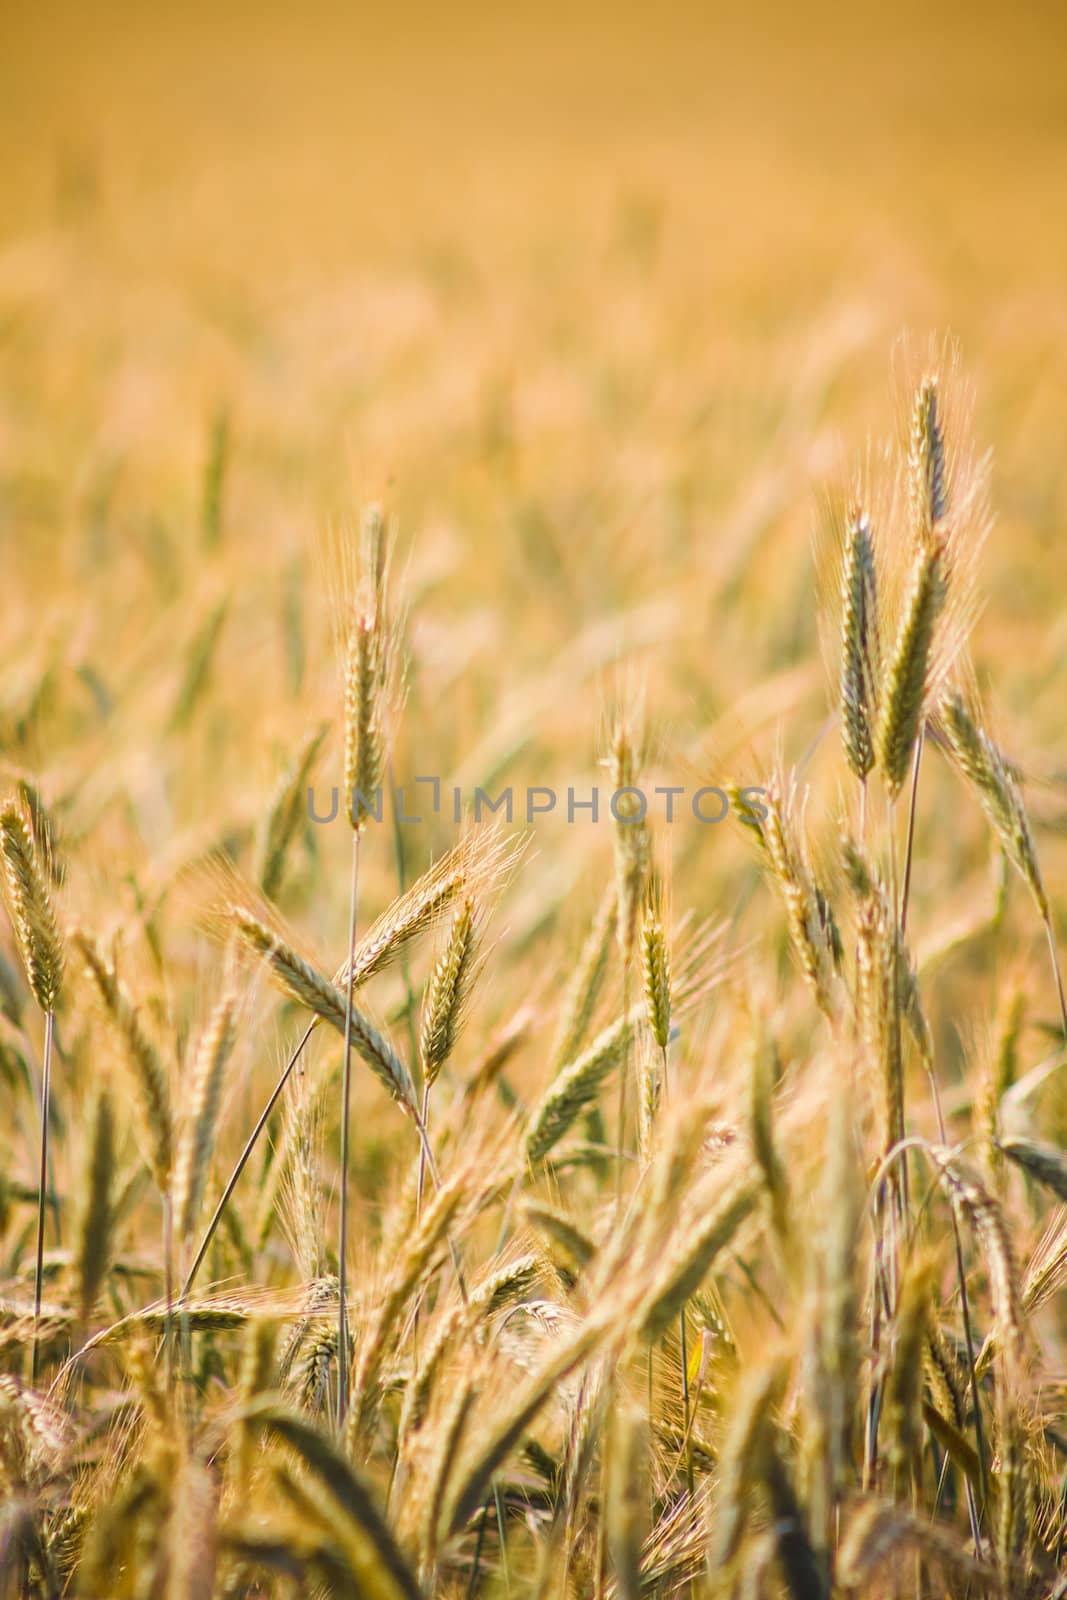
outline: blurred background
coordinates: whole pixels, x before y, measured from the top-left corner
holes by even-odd
[[[817,649],[812,542],[822,503],[865,450],[899,428],[892,373],[899,335],[955,334],[975,397],[975,444],[994,450],[994,528],[981,571],[987,605],[974,637],[977,668],[1050,838],[1060,827],[1067,444],[1067,30],[1056,6],[726,7],[115,5],[4,6],[0,55],[0,536],[4,557],[0,725],[8,755],[70,800],[80,828],[143,860],[255,824],[270,786],[318,715],[337,715],[336,681],[313,547],[322,525],[381,495],[396,518],[406,556],[413,666],[398,771],[436,771],[464,782],[591,783],[615,662],[633,655],[648,680],[663,767],[680,783],[759,777],[777,754],[792,760],[825,740],[827,688]],[[985,837],[972,807],[941,871],[949,882]],[[590,841],[579,828],[557,861],[562,896]],[[342,896],[315,913],[337,934]]]

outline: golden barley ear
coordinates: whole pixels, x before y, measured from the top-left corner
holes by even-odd
[[[584,1109],[596,1100],[604,1083],[623,1059],[633,1030],[633,1018],[620,1017],[601,1032],[584,1052],[557,1075],[540,1101],[530,1113],[524,1138],[524,1155],[531,1165],[543,1160],[573,1125]]]
[[[381,700],[382,646],[375,612],[363,609],[349,622],[346,646],[344,677],[345,732],[343,791],[347,813],[352,826],[358,831],[376,807],[376,796],[380,788],[384,766],[384,736]]]
[[[0,811],[0,850],[3,856],[5,897],[29,987],[41,1011],[46,1015],[55,1011],[61,989],[64,960],[64,953],[49,885],[35,851],[32,834],[21,808],[15,800],[9,800]]]
[[[798,821],[795,786],[783,795],[781,781],[775,776],[766,790],[764,800],[765,816],[760,825],[759,835],[767,864],[779,886],[785,905],[791,942],[803,974],[820,1009],[828,1016],[832,1014],[832,991],[834,952],[831,928],[820,905],[820,896],[811,874],[804,850]]]
[[[146,1032],[138,1012],[128,992],[93,940],[83,931],[77,929],[72,938],[109,1018],[124,1047],[124,1054],[133,1077],[148,1138],[152,1170],[161,1193],[167,1190],[173,1159],[173,1122],[167,1072],[158,1050]]]
[[[976,792],[981,805],[1005,852],[1027,885],[1043,918],[1048,915],[1048,903],[1025,806],[1010,767],[1003,754],[978,724],[960,693],[952,692],[944,697],[939,708],[939,719],[944,728],[955,763]]]
[[[420,1047],[424,1086],[430,1088],[451,1054],[461,1026],[475,971],[478,931],[474,898],[468,895],[455,915],[444,947],[432,970],[424,999]]]
[[[649,1028],[660,1052],[666,1051],[670,1037],[672,1001],[670,953],[663,917],[662,894],[658,880],[650,876],[642,933],[644,964],[644,979]]]
[[[185,1123],[178,1146],[174,1186],[174,1211],[179,1237],[187,1237],[195,1226],[210,1163],[215,1129],[222,1098],[226,1068],[237,1039],[236,1001],[227,994],[217,1005],[200,1042],[191,1075]]]

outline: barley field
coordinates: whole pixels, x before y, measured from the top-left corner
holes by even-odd
[[[165,1600],[972,1597],[1067,1597],[1067,778],[1061,724],[1067,677],[1067,31],[1056,7],[602,6],[124,5],[0,6],[0,1091],[0,1599]]]

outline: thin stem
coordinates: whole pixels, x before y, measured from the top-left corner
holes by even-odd
[[[690,1397],[688,1371],[688,1358],[686,1308],[684,1303],[679,1313],[680,1350],[684,1421],[684,1436],[686,1440],[686,1472],[688,1500],[692,1503],[695,1492],[692,1446],[690,1431]]]
[[[505,1584],[505,1594],[509,1595],[511,1591],[509,1566],[507,1554],[506,1533],[502,1502],[498,1483],[494,1483],[493,1490],[496,1508],[501,1563]]]
[[[167,1186],[162,1193],[163,1224],[164,1285],[166,1307],[164,1329],[165,1380],[168,1397],[173,1392],[173,1346],[174,1270],[173,1210],[169,1176]]]
[[[921,724],[915,747],[909,807],[908,822],[900,912],[900,928],[902,937],[906,929],[911,879],[918,790],[920,770],[925,738],[925,724]]]
[[[414,1113],[415,1124],[432,1182],[436,1190],[440,1190],[442,1182],[423,1119],[418,1113]],[[456,1274],[457,1283],[464,1306],[469,1308],[469,1297],[456,1246],[450,1232],[446,1234],[452,1267]]]
[[[984,1503],[988,1496],[984,1440],[977,1383],[976,1368],[960,1228],[955,1203],[950,1201],[957,1273],[968,1363],[969,1378],[975,1411],[975,1427],[976,1445]],[[965,1479],[965,1488],[972,1534],[978,1559],[982,1559],[980,1520],[970,1479]],[[938,1083],[931,1065],[929,1075],[941,1146],[947,1146],[947,1136]]]
[[[403,895],[406,888],[406,855],[400,819],[399,791],[394,779],[392,760],[388,766],[388,775],[393,823],[394,850],[399,895]],[[410,963],[406,945],[402,945],[400,953],[400,964],[405,990],[405,1005],[409,1047],[412,1064],[418,1061],[418,1049],[415,1025],[416,1002],[410,974]]]
[[[39,1328],[43,1283],[43,1263],[48,1162],[51,1063],[53,1046],[54,1014],[50,1011],[45,1014],[45,1031],[42,1079],[41,1135],[34,1295],[34,1333],[31,1358],[32,1384],[36,1386],[39,1367]]]
[[[867,781],[865,777],[860,782],[859,823],[859,842],[861,848],[865,848],[866,840],[867,806]]]
[[[225,1209],[256,1144],[272,1113],[316,1025],[316,1021],[312,1021],[295,1047],[246,1143],[225,1187],[187,1274],[179,1299],[179,1303],[187,1298],[212,1241]]]
[[[486,1527],[492,1502],[492,1490],[484,1505],[482,1517],[480,1521],[470,1576],[466,1594],[467,1600],[471,1600],[475,1592],[480,1567]]]
[[[1065,995],[1064,986],[1050,910],[1046,908],[1044,915],[1044,923],[1048,942],[1060,1009],[1061,1018],[1065,1039],[1067,1041],[1067,999]]]
[[[424,1082],[422,1094],[421,1111],[422,1124],[427,1133],[427,1142],[420,1145],[416,1200],[416,1224],[421,1223],[426,1169],[426,1153],[428,1145],[428,1128],[430,1085]],[[421,1296],[415,1307],[412,1326],[413,1369],[416,1375],[418,1371],[418,1343]]]
[[[353,835],[349,912],[349,928],[341,1115],[340,1186],[338,1353],[338,1391],[337,1424],[339,1430],[343,1427],[347,1408],[348,1370],[347,1271],[348,1188],[349,1176],[349,1122],[351,1087],[351,1054],[354,963],[358,885],[360,829],[354,828]]]
[[[623,1015],[626,1021],[618,1078],[619,1082],[617,1120],[616,1178],[616,1223],[621,1219],[626,1118],[627,1084],[629,1069],[631,951],[628,947],[624,954],[623,977]]]

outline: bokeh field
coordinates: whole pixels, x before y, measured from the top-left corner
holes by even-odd
[[[1055,957],[1067,937],[1067,564],[1067,27],[1055,6],[807,6],[143,5],[0,5],[0,820],[7,903],[0,948],[0,1595],[113,1599],[305,1596],[1063,1596],[1067,1591],[1067,1055]],[[359,828],[356,984],[346,993],[353,830],[308,818],[357,768],[383,787],[382,817]],[[652,798],[645,828],[613,820],[607,797],[625,782],[685,790],[672,822]],[[211,1216],[267,1100],[310,1022],[316,1023],[217,1221]],[[475,790],[514,793],[513,822],[474,815]],[[722,789],[731,814],[709,826],[689,803],[702,786]],[[349,1139],[342,1153],[345,1034],[351,1033]],[[746,815],[734,786],[760,789],[766,815]],[[350,1344],[339,1362],[339,1276]],[[40,1184],[44,1063],[49,1144]],[[530,789],[559,797],[528,819]]]

